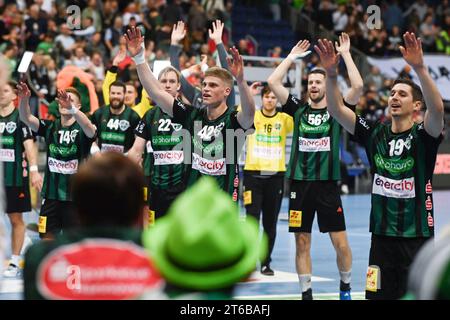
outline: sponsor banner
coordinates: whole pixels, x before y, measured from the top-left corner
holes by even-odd
[[[269,143],[280,143],[282,139],[281,136],[270,136],[261,134],[257,134],[256,137],[256,141],[260,142]]]
[[[415,182],[414,177],[409,178],[400,180],[395,180],[387,178],[377,174],[374,175],[372,193],[380,195],[387,197],[396,198],[402,198],[402,199],[415,197]]]
[[[101,150],[102,152],[106,152],[110,151],[114,152],[123,153],[124,151],[124,147],[120,145],[118,145],[102,143]]]
[[[184,157],[183,151],[153,151],[154,161],[154,165],[162,165],[179,164],[183,163]]]
[[[450,87],[450,77],[448,76],[450,71],[450,56],[446,55],[426,55],[424,57],[424,62],[428,69],[432,78],[435,82],[441,95],[444,100],[450,100],[450,90],[447,89]],[[394,79],[398,78],[398,75],[407,64],[403,58],[375,59],[368,56],[368,62],[373,65],[376,65],[380,70],[382,74],[388,78]],[[417,75],[413,69],[409,72],[416,84],[420,84]]]
[[[3,162],[14,162],[15,160],[15,150],[13,149],[0,149],[0,161]]]
[[[125,141],[125,134],[121,133],[107,132],[102,132],[100,135],[100,136],[102,140],[119,142],[121,143]]]
[[[76,144],[73,144],[69,146],[63,146],[52,144],[50,144],[49,147],[50,155],[55,156],[56,156],[60,155],[64,157],[68,157],[76,154],[78,150],[78,148]]]
[[[217,159],[214,160],[206,159],[202,157],[195,153],[192,154],[193,157],[193,161],[192,166],[193,169],[198,171],[203,174],[208,175],[214,176],[217,175],[226,175],[226,162],[225,158]]]
[[[90,239],[81,242],[57,248],[47,255],[40,265],[37,272],[37,284],[39,292],[48,299],[83,300],[102,300],[135,299],[151,293],[157,294],[162,286],[163,282],[160,276],[154,268],[146,252],[136,245],[125,241],[98,239]]]
[[[434,170],[434,174],[450,174],[450,154],[437,154],[437,156]]]
[[[299,151],[304,152],[323,152],[330,151],[330,137],[325,137],[318,139],[311,139],[300,137],[299,140]]]
[[[253,149],[253,156],[257,158],[269,160],[278,160],[282,159],[283,153],[283,151],[281,147],[273,147],[259,146],[255,145]]]
[[[411,170],[414,166],[414,160],[412,157],[408,157],[405,159],[386,159],[381,156],[382,155],[376,154],[375,155],[375,163],[378,168],[384,170],[388,171],[394,174],[406,172]]]
[[[4,145],[13,146],[14,144],[14,136],[0,136],[0,141],[1,145],[6,146]]]
[[[330,124],[328,123],[324,123],[318,126],[311,126],[302,122],[301,124],[300,122],[300,130],[301,132],[310,133],[325,133],[329,132],[330,126]]]
[[[183,141],[182,136],[178,135],[158,135],[153,137],[152,138],[152,144],[156,146],[174,146],[182,142]]]
[[[48,160],[48,164],[50,172],[55,173],[71,175],[76,173],[78,168],[78,159],[67,161],[63,161],[59,160],[49,157]]]

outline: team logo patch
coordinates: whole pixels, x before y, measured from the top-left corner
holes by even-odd
[[[45,216],[40,216],[38,222],[38,232],[41,233],[46,233],[46,231],[47,217]]]
[[[47,255],[40,265],[37,272],[37,286],[40,293],[48,299],[105,300],[130,299],[141,296],[146,293],[158,291],[161,287],[163,282],[145,251],[137,245],[123,241],[108,239],[91,239],[77,243],[60,247]]]
[[[130,125],[129,121],[125,120],[120,120],[119,123],[119,127],[121,131],[126,131],[130,126]]]
[[[302,223],[302,211],[290,210],[289,213],[289,227],[301,227]]]
[[[6,125],[6,131],[11,134],[11,133],[15,132],[16,128],[17,128],[17,124],[14,122],[8,122]]]
[[[434,227],[434,221],[433,217],[430,212],[428,212],[427,223],[428,221],[428,226],[430,227]]]
[[[291,192],[290,195],[290,199],[296,199],[296,192]]]
[[[244,205],[247,206],[245,205],[250,205],[252,202],[252,191],[250,190],[246,191],[243,194]]]
[[[432,210],[433,206],[432,201],[430,196],[428,196],[426,201],[425,202],[426,210]]]
[[[151,210],[149,210],[148,213],[148,225],[149,227],[154,225],[155,223],[155,211]]]
[[[366,276],[366,290],[369,291],[373,292],[377,292],[378,289],[380,289],[381,277],[381,272],[379,267],[375,265],[372,265],[368,267],[368,268]]]
[[[427,194],[431,194],[432,192],[432,185],[430,180],[428,180],[428,184],[427,182],[425,190]]]

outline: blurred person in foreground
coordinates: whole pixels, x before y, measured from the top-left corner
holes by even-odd
[[[143,233],[143,242],[156,266],[166,281],[165,293],[171,298],[212,300],[221,299],[231,299],[237,282],[245,280],[254,270],[259,259],[264,259],[267,252],[267,239],[265,234],[260,242],[258,225],[253,217],[249,217],[244,221],[240,221],[237,206],[230,198],[226,192],[220,189],[215,179],[208,177],[202,177],[199,181],[181,195],[173,204],[168,214],[160,219],[156,225]]]
[[[131,299],[143,297],[150,298],[160,298],[159,294],[164,282],[154,268],[145,251],[141,246],[141,225],[143,220],[144,208],[143,194],[144,178],[140,167],[122,154],[115,152],[107,152],[91,158],[81,166],[74,178],[72,191],[75,210],[81,224],[79,228],[69,230],[52,241],[43,241],[34,245],[27,251],[25,259],[24,282],[25,299],[85,299],[94,300]],[[116,270],[112,275],[111,270]]]

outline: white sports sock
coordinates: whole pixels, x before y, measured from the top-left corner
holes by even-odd
[[[305,292],[309,289],[311,288],[311,281],[312,275],[310,274],[298,274],[298,276],[300,284],[301,292]]]
[[[10,263],[15,265],[18,266],[19,266],[20,258],[20,256],[18,255],[12,255],[10,261]]]
[[[341,281],[346,284],[349,284],[351,281],[351,268],[350,270],[345,272],[343,271],[339,271]]]

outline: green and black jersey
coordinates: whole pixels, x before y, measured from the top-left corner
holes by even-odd
[[[0,148],[0,160],[3,164],[3,181],[5,186],[12,187],[22,187],[28,183],[27,179],[28,175],[27,164],[24,157],[24,141],[28,139],[33,139],[31,131],[26,125],[19,120],[19,113],[17,109],[14,109],[14,111],[5,117],[0,116],[0,139],[1,143]]]
[[[234,108],[228,108],[221,116],[214,120],[208,120],[206,112],[206,108],[202,109],[196,109],[179,101],[175,101],[173,107],[173,121],[180,123],[185,127],[189,128],[192,144],[192,165],[190,169],[187,185],[192,185],[203,175],[213,176],[217,181],[219,186],[231,195],[235,202],[238,198],[239,173],[238,158],[245,140],[245,134],[254,132],[246,132],[240,125],[237,119],[238,111]]]
[[[298,180],[316,181],[333,180],[341,180],[339,157],[339,147],[341,131],[341,125],[329,115],[327,108],[317,109],[313,109],[309,104],[301,105],[300,101],[290,94],[287,101],[281,110],[294,118],[294,127],[290,159],[286,175],[289,179]]]
[[[170,116],[164,113],[158,106],[147,111],[135,130],[135,134],[147,141],[146,150],[147,155],[151,152],[153,156],[153,160],[147,159],[153,165],[151,169],[151,182],[152,188],[165,189],[170,188],[179,184],[183,181],[185,171],[184,156],[184,152],[182,147],[183,137],[181,133],[182,125],[173,121]],[[144,172],[146,165],[144,162]]]
[[[370,232],[380,235],[410,238],[415,237],[431,237],[434,233],[432,190],[432,178],[439,144],[443,139],[442,135],[437,138],[432,138],[426,131],[423,124],[414,124],[411,129],[401,133],[392,133],[391,125],[383,124],[379,122],[371,123],[357,116],[355,127],[355,136],[360,143],[364,145],[370,162],[373,176],[371,203]]]
[[[76,121],[68,127],[62,127],[60,118],[54,121],[40,120],[37,135],[44,137],[47,144],[47,163],[42,193],[43,198],[55,200],[66,201],[70,201],[70,180],[73,174],[77,173],[79,164],[90,154],[90,147],[95,138],[88,138],[84,133],[80,126]]]
[[[135,139],[134,132],[135,129],[140,120],[139,116],[135,111],[128,107],[126,107],[122,113],[118,115],[111,113],[109,104],[96,110],[92,117],[92,123],[97,127],[98,137],[98,145],[101,151],[114,151],[122,153],[126,153],[133,145]]]

